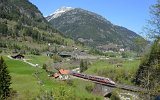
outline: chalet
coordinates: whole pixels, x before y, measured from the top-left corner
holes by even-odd
[[[11,57],[15,59],[23,59],[25,57],[21,54],[17,54],[19,55],[11,56]]]

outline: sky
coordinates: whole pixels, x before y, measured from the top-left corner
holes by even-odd
[[[91,11],[98,14],[102,16],[111,22],[116,25],[122,26],[127,28],[141,35],[145,35],[139,33],[143,32],[143,29],[146,24],[147,26],[147,20],[151,19],[150,18],[149,7],[157,2],[155,1],[157,0],[28,0],[31,2],[35,5],[37,6],[44,16],[47,16],[51,14],[56,10],[62,7],[63,6],[77,8],[81,8],[86,10]]]

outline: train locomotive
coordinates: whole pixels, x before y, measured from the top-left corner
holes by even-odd
[[[71,75],[85,79],[86,79],[97,82],[101,84],[108,85],[115,86],[115,82],[111,80],[108,78],[97,76],[89,75],[81,73],[73,72],[71,72]]]

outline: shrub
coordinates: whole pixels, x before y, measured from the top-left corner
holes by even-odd
[[[93,91],[94,87],[94,85],[87,85],[85,88],[89,93]]]
[[[85,61],[81,60],[80,63],[80,72],[83,72],[88,69],[88,65],[87,61]]]
[[[75,88],[73,80],[66,80],[66,81],[69,86],[74,86]]]
[[[31,54],[36,55],[40,55],[40,51],[37,49],[33,49],[31,52]]]
[[[43,64],[42,69],[44,69],[46,72],[47,68],[47,65],[45,64]]]
[[[112,93],[111,98],[109,99],[114,100],[121,100],[119,96],[118,95],[117,91],[115,89]]]
[[[0,53],[2,53],[2,50],[0,50]]]
[[[62,57],[58,56],[60,55],[55,54],[54,56],[53,54],[53,59],[54,63],[58,62],[62,62]]]

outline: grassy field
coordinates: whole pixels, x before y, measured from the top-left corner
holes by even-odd
[[[48,75],[43,69],[39,68],[33,67],[19,60],[12,60],[5,56],[3,56],[10,72],[10,74],[12,77],[12,83],[11,87],[17,92],[17,96],[12,97],[13,100],[32,100],[36,98],[38,96],[43,96],[46,92],[46,91],[50,93],[51,90],[53,95],[56,100],[64,100],[68,99],[73,100],[85,100],[83,99],[90,100],[99,100],[103,99],[103,97],[97,96],[91,93],[91,91],[87,91],[86,87],[92,87],[95,85],[89,81],[85,81],[77,79],[66,81],[55,80],[54,78],[48,77]],[[85,72],[85,73],[107,77],[115,81],[116,82],[126,84],[134,84],[130,81],[132,81],[135,74],[138,68],[138,66],[140,62],[139,60],[132,60],[132,61],[125,59],[111,59],[107,60],[98,60],[94,62],[91,63],[89,67]],[[48,57],[43,55],[39,56],[31,55],[25,55],[26,59],[30,59],[28,61],[41,66],[45,63],[49,62],[53,62],[53,60]],[[116,65],[120,65],[119,67]]]
[[[17,91],[18,95],[18,99],[27,98],[29,97],[27,96],[32,97],[29,99],[32,99],[38,94],[40,87],[37,83],[37,81],[35,77],[33,75],[35,71],[35,70],[36,69],[31,66],[27,64],[22,62],[23,61],[15,60],[10,60],[9,58],[5,57],[5,61],[8,67],[10,73],[12,77],[12,85],[11,87],[15,90]]]
[[[44,63],[53,62],[53,59],[51,59],[47,56],[41,55],[40,56],[34,55],[26,55],[26,59],[28,59],[28,61],[34,64],[39,64],[41,67]]]
[[[93,63],[89,66],[88,70],[87,70],[84,72],[90,74],[94,75],[97,75],[107,77],[115,81],[116,82],[128,84],[132,84],[132,82],[130,81],[132,81],[137,70],[140,63],[140,61],[138,60],[134,60],[130,61],[125,59],[121,60],[123,59],[112,59],[110,60],[99,60]]]
[[[12,83],[11,87],[17,92],[17,96],[12,97],[13,100],[32,100],[36,98],[34,97],[40,96],[46,93],[46,91],[52,91],[52,93],[55,99],[60,100],[64,100],[67,98],[71,98],[74,100],[81,100],[88,99],[92,100],[97,99],[102,99],[103,97],[96,96],[92,94],[85,89],[85,87],[89,85],[93,85],[93,84],[89,82],[85,82],[81,80],[77,79],[69,81],[64,81],[56,80],[52,78],[48,77],[46,72],[40,68],[36,68],[29,65],[19,60],[12,60],[4,56],[3,56],[8,67],[10,74],[12,77]],[[34,63],[42,65],[44,63],[48,60],[49,60],[49,58],[45,56],[29,56],[31,60],[30,61]],[[37,77],[34,76],[36,75]]]

